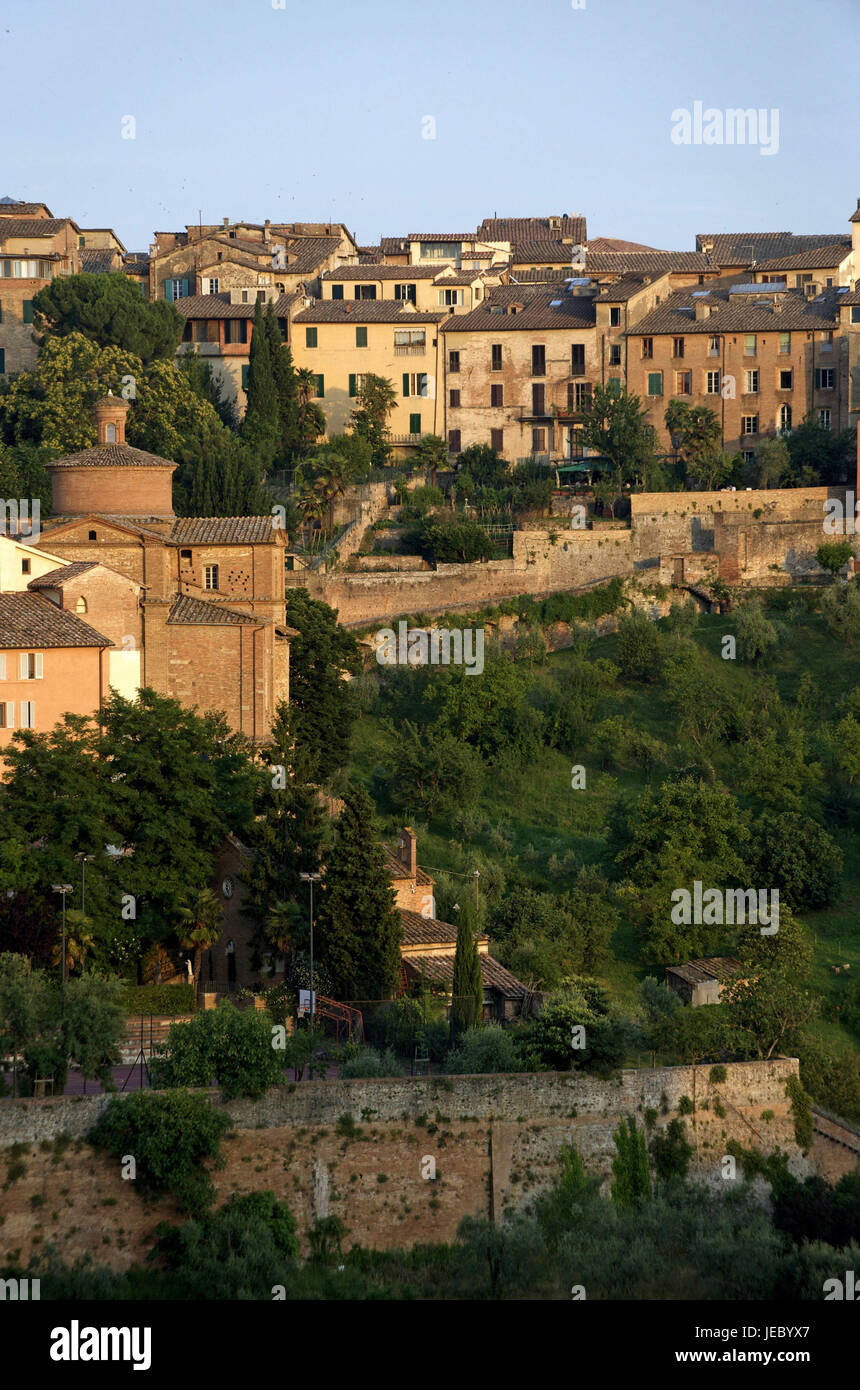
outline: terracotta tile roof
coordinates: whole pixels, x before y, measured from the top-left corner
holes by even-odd
[[[525,294],[520,298],[525,300],[524,307],[516,312],[493,312],[491,301],[486,301],[477,308],[464,315],[450,315],[442,327],[445,333],[486,331],[573,330],[592,328],[595,323],[594,299],[582,296],[562,295],[561,290],[546,292],[526,298]],[[519,302],[515,297],[508,300],[508,305]]]
[[[50,220],[51,212],[44,203],[35,202],[25,202],[3,197],[0,201],[0,212],[5,216],[18,216],[23,217],[36,216],[42,207]]]
[[[408,977],[419,980],[423,977],[451,986],[453,982],[454,956],[450,955],[420,955],[403,957],[403,964]],[[506,998],[515,999],[523,998],[528,992],[525,986],[504,967],[491,956],[482,954],[479,958],[484,989],[496,991]]]
[[[15,592],[0,594],[0,648],[19,648],[112,647],[114,643],[74,615],[59,608],[49,600],[36,593]]]
[[[407,241],[414,242],[429,242],[433,241],[446,243],[471,242],[483,239],[479,234],[474,232],[458,233],[414,233],[408,234]]]
[[[406,324],[420,324],[437,323],[448,316],[443,313],[421,313],[404,309],[404,302],[395,300],[317,300],[313,306],[297,314],[294,321],[298,324],[345,323],[373,323],[402,322]]]
[[[182,545],[207,544],[273,543],[278,533],[271,515],[238,517],[182,517],[175,521],[168,538],[171,543]]]
[[[789,232],[755,232],[751,233],[716,234],[696,234],[696,249],[701,249],[707,244],[712,244],[711,258],[717,265],[734,264],[746,264],[779,256],[791,255],[818,248],[827,244],[846,240],[843,234],[795,235]]]
[[[286,243],[288,262],[287,266],[282,268],[280,273],[293,274],[312,274],[340,247],[341,240],[340,236],[316,237],[297,238]]]
[[[408,253],[410,249],[408,238],[400,237],[382,237],[380,243],[380,251],[384,254],[397,254]]]
[[[222,604],[202,600],[190,595],[186,595],[179,598],[172,607],[167,620],[168,624],[189,625],[237,625],[258,624],[260,620],[252,614],[227,608]]]
[[[50,462],[45,465],[48,469],[78,467],[118,467],[177,468],[176,463],[125,444],[102,444]]]
[[[402,942],[403,947],[422,945],[456,944],[457,934],[456,925],[425,917],[419,913],[399,908],[403,931]]]
[[[179,313],[188,319],[254,319],[255,303],[239,304],[230,304],[228,293],[214,295],[198,295],[181,297],[173,302]],[[290,310],[298,301],[300,296],[293,294],[282,294],[273,302],[276,315],[283,317],[287,316]]]
[[[325,271],[321,277],[324,282],[357,280],[401,280],[405,278],[420,279],[432,279],[440,273],[440,267],[418,265],[400,266],[374,263],[342,266],[336,269]]]
[[[564,245],[561,241],[543,240],[517,242],[514,246],[512,260],[514,265],[531,261],[547,261],[557,264],[570,266],[571,262],[571,245]]]
[[[78,561],[58,568],[45,575],[32,579],[26,587],[30,590],[37,590],[43,588],[55,589],[63,587],[84,573],[97,567],[97,561]]]
[[[667,333],[676,334],[747,332],[808,331],[833,329],[837,325],[839,297],[835,291],[827,291],[816,301],[808,301],[800,291],[783,289],[780,293],[782,308],[776,308],[768,285],[757,286],[759,299],[773,301],[765,308],[758,308],[756,295],[730,294],[733,286],[721,281],[713,281],[705,293],[691,289],[677,291],[627,330],[627,337]],[[695,320],[695,305],[710,305],[710,316]]]
[[[620,274],[674,271],[679,272],[700,272],[717,269],[717,262],[711,259],[702,251],[608,252],[592,252],[590,247],[586,253],[586,273],[615,272]]]
[[[81,248],[78,253],[82,272],[100,274],[113,272],[116,254],[111,248]]]
[[[550,226],[550,217],[502,218],[488,218],[483,220],[478,230],[481,237],[491,241],[510,241],[514,243],[531,240],[555,240],[569,236],[576,245],[586,242],[586,218],[580,215],[564,215],[557,218],[558,226]]]
[[[407,867],[395,852],[388,847],[383,845],[383,852],[386,858],[387,866],[392,877],[397,880],[411,880],[411,875]],[[432,885],[434,881],[418,866],[416,874],[416,883],[423,885]]]
[[[627,276],[618,281],[601,285],[598,294],[598,302],[609,303],[625,302],[634,296],[656,280],[661,279],[659,275],[641,275],[637,276]]]
[[[517,267],[511,270],[511,284],[521,284],[526,285],[562,282],[573,273],[570,267],[551,267],[540,269],[529,269]]]
[[[833,243],[785,257],[776,257],[770,260],[757,263],[756,270],[766,271],[772,269],[799,270],[835,267],[851,253],[851,241],[847,237],[843,243]]]
[[[440,287],[462,285],[471,285],[486,273],[483,269],[472,268],[445,274],[437,271],[436,282]]]
[[[667,973],[672,973],[692,984],[702,983],[714,979],[724,982],[728,982],[744,969],[742,962],[734,957],[712,957],[688,961],[685,964],[667,967]]]
[[[607,252],[639,252],[648,253],[658,251],[659,249],[635,242],[622,239],[599,237],[591,239],[588,243],[588,251],[596,253]]]
[[[68,218],[48,219],[4,216],[0,215],[0,243],[11,237],[26,237],[37,238],[52,237],[69,225],[78,232],[77,224]]]

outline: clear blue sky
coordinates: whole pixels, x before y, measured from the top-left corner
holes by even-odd
[[[343,220],[363,243],[400,233],[472,230],[484,215],[587,214],[589,236],[612,235],[667,248],[692,248],[697,230],[840,232],[860,197],[858,48],[860,0],[588,0],[580,11],[567,0],[436,0],[432,5],[412,0],[287,0],[283,10],[264,0],[155,0],[0,0],[0,87],[6,119],[0,166],[0,195],[39,200],[86,226],[112,226],[129,249],[146,249],[153,233],[202,219]],[[673,145],[671,114],[700,100],[706,106],[779,109],[780,151],[770,158],[752,147]],[[421,139],[423,117],[436,120],[436,140]],[[122,139],[122,117],[136,119],[136,139]]]

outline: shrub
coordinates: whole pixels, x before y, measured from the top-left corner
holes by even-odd
[[[462,1034],[457,1049],[449,1054],[445,1069],[447,1073],[456,1074],[504,1073],[523,1071],[515,1037],[497,1024],[491,1023],[484,1026],[469,1028]]]
[[[659,634],[654,624],[643,613],[633,612],[624,616],[620,621],[618,629],[618,663],[623,677],[628,680],[652,682],[659,676],[662,665],[662,654]]]
[[[153,1085],[167,1087],[207,1086],[216,1079],[226,1100],[244,1096],[259,1098],[269,1088],[283,1081],[285,1054],[272,1048],[272,1026],[269,1019],[255,1010],[240,1011],[228,1002],[213,1010],[201,1012],[188,1022],[175,1024],[171,1027],[166,1046],[166,1057],[154,1059],[152,1066]]]
[[[369,1079],[390,1076],[401,1076],[403,1069],[393,1051],[388,1049],[381,1053],[376,1048],[368,1047],[362,1049],[343,1063],[341,1067],[341,1076],[346,1079]]]
[[[121,1001],[127,1015],[151,1014],[158,1016],[179,1016],[193,1013],[196,1007],[194,986],[190,984],[166,984],[141,986],[126,984],[122,990]]]
[[[91,1144],[106,1150],[116,1158],[131,1154],[136,1160],[136,1180],[142,1189],[158,1194],[169,1192],[174,1195],[183,1209],[196,1214],[203,1211],[214,1199],[214,1185],[202,1161],[213,1158],[220,1167],[220,1140],[230,1123],[228,1116],[212,1108],[204,1097],[181,1091],[160,1094],[139,1090],[123,1101],[113,1097],[89,1135]]]

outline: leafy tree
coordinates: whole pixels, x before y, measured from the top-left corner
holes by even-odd
[[[261,457],[270,462],[276,450],[280,425],[279,401],[270,348],[270,338],[267,333],[262,301],[258,298],[255,306],[252,336],[249,353],[249,367],[246,410],[243,425],[244,437]]]
[[[61,1031],[64,1053],[80,1070],[84,1079],[99,1078],[105,1091],[115,1089],[110,1069],[121,1062],[119,1043],[125,1031],[126,1017],[122,999],[123,985],[118,979],[88,973],[68,982]]]
[[[388,418],[398,402],[393,384],[389,379],[373,373],[367,373],[358,391],[356,405],[350,417],[350,423],[354,432],[369,443],[374,468],[384,466],[388,461],[390,451],[388,441]]]
[[[214,945],[221,933],[223,926],[223,910],[220,899],[208,886],[199,886],[179,908],[179,925],[177,935],[181,948],[193,951],[193,982],[196,992],[203,953]]]
[[[598,1200],[599,1178],[586,1173],[581,1156],[572,1142],[564,1141],[559,1158],[560,1171],[554,1183],[549,1190],[539,1196],[535,1204],[535,1216],[545,1242],[550,1250],[556,1251],[565,1233],[575,1225],[584,1208]]]
[[[662,660],[660,637],[656,626],[642,612],[632,611],[621,618],[618,627],[618,663],[623,679],[652,682],[660,675]]]
[[[402,927],[394,906],[395,898],[382,847],[375,835],[370,798],[362,786],[352,783],[345,789],[343,811],[335,824],[334,841],[326,865],[318,920],[319,952],[330,973],[337,998],[370,1001],[386,997],[394,992],[399,976]]]
[[[435,488],[438,469],[447,469],[449,460],[449,452],[447,442],[439,436],[431,434],[423,434],[414,453],[415,462],[430,474],[431,483]]]
[[[821,595],[820,610],[829,631],[849,646],[853,646],[860,636],[860,594],[855,583],[848,582],[828,589]]]
[[[638,1129],[634,1118],[623,1119],[613,1134],[616,1147],[616,1154],[612,1161],[613,1180],[611,1184],[611,1196],[613,1202],[618,1209],[636,1208],[644,1201],[649,1201],[652,1195],[645,1134]]]
[[[451,1015],[452,1038],[456,1039],[480,1020],[483,1006],[483,982],[476,937],[477,927],[474,909],[469,896],[465,894],[459,917],[453,971]]]
[[[49,1017],[51,1003],[48,983],[43,973],[34,969],[24,956],[6,952],[0,954],[0,1035],[4,1053],[13,1055],[13,1094],[17,1094],[18,1055],[38,1039]]]
[[[415,534],[416,544],[421,554],[434,563],[471,563],[491,559],[493,552],[493,544],[487,531],[476,521],[463,517],[441,517],[429,516],[420,523]]]
[[[814,481],[824,484],[842,484],[852,475],[856,449],[856,431],[852,429],[836,432],[823,427],[811,413],[792,431],[787,443],[793,486],[809,480],[804,475],[805,471],[811,472]]]
[[[259,457],[247,443],[221,427],[215,428],[210,424],[193,431],[179,449],[177,455],[180,466],[174,476],[174,506],[177,514],[199,516],[241,516],[270,514],[271,498],[262,481],[263,467]]]
[[[736,611],[736,630],[738,645],[738,652],[742,660],[757,663],[761,657],[777,644],[779,638],[777,628],[765,618],[760,601],[750,600],[739,605]]]
[[[123,274],[81,274],[57,277],[37,293],[33,302],[36,329],[56,338],[79,333],[100,347],[114,347],[138,357],[146,364],[157,358],[172,360],[181,338],[185,320],[171,302],[144,298],[137,283]]]
[[[850,784],[856,784],[860,776],[860,723],[849,713],[836,726],[833,738],[834,759],[837,767]]]
[[[153,1251],[165,1267],[177,1276],[186,1298],[231,1299],[270,1298],[272,1287],[284,1281],[285,1271],[298,1258],[299,1246],[296,1221],[286,1204],[266,1190],[242,1194],[233,1193],[229,1201],[214,1212],[207,1212],[179,1227],[160,1222],[156,1229],[157,1242]]]
[[[643,474],[653,463],[656,440],[654,428],[648,421],[648,411],[638,396],[630,394],[624,389],[617,393],[597,384],[582,414],[582,444],[611,460],[614,497],[621,496],[623,486]]]
[[[759,736],[747,739],[741,747],[738,761],[741,787],[746,794],[762,805],[800,812],[819,789],[823,779],[823,771],[820,764],[807,761],[807,737],[802,729],[795,725],[778,729],[771,723]]]
[[[200,1215],[211,1204],[215,1194],[214,1184],[204,1161],[211,1158],[220,1167],[220,1140],[231,1123],[226,1113],[211,1106],[206,1097],[181,1090],[161,1094],[140,1090],[122,1099],[112,1098],[88,1137],[93,1145],[105,1149],[117,1159],[130,1154],[136,1159],[136,1181],[141,1189],[159,1195],[169,1191],[184,1210]]]
[[[511,1031],[495,1023],[490,1023],[485,1026],[470,1028],[460,1036],[457,1048],[450,1052],[446,1061],[445,1070],[448,1074],[473,1074],[518,1072],[523,1070],[516,1040]]]
[[[357,709],[349,683],[344,680],[344,673],[358,674],[360,658],[355,637],[338,625],[336,611],[323,602],[311,599],[305,589],[291,589],[286,604],[286,622],[299,634],[291,639],[290,660],[290,718],[297,749],[305,758],[309,774],[325,782],[348,761],[351,732]]]
[[[816,560],[820,567],[835,575],[846,566],[853,556],[854,552],[853,544],[847,540],[842,542],[823,543],[816,549]]]
[[[265,328],[269,359],[277,404],[277,426],[276,445],[278,454],[285,459],[291,458],[300,450],[299,413],[299,392],[297,378],[290,347],[282,338],[273,302],[269,300],[266,307]]]
[[[686,1138],[684,1121],[678,1118],[674,1118],[661,1130],[656,1131],[651,1140],[649,1149],[657,1180],[664,1183],[686,1179],[694,1149]]]
[[[780,486],[789,466],[789,449],[784,439],[767,438],[762,440],[755,451],[754,460],[745,468],[745,480],[748,486],[765,489]]]
[[[273,1047],[272,1029],[269,1020],[254,1009],[239,1010],[226,1001],[217,1009],[198,1012],[190,1021],[172,1024],[168,1037],[165,1058],[155,1058],[152,1065],[153,1084],[162,1088],[207,1086],[216,1080],[226,1101],[242,1096],[258,1099],[270,1088],[283,1082],[284,1054]]]
[[[392,729],[391,773],[387,783],[390,798],[395,806],[405,811],[419,809],[428,818],[440,812],[450,812],[475,806],[480,795],[484,778],[483,765],[476,751],[450,733],[436,732],[429,738],[413,723],[407,721],[399,734]]]
[[[717,479],[726,467],[724,460],[729,456],[721,455],[717,447],[721,437],[721,425],[716,413],[708,407],[673,398],[669,403],[664,414],[665,426],[672,436],[680,436],[679,449],[685,465],[688,481],[699,487],[719,485]],[[729,459],[726,476],[730,475],[731,463]]]
[[[838,895],[843,869],[843,853],[829,834],[816,822],[795,812],[764,814],[754,828],[752,835],[758,857],[753,881],[779,887],[781,899],[793,910],[826,906]]]
[[[754,1056],[766,1060],[779,1049],[790,1047],[801,1029],[815,1017],[819,1008],[819,1001],[812,992],[810,973],[812,949],[802,930],[787,911],[781,911],[778,932],[771,936],[763,936],[759,927],[749,924],[741,931],[737,952],[747,969],[722,991],[723,1008],[730,1026],[745,1037]]]
[[[194,393],[212,406],[222,424],[232,431],[237,431],[239,422],[235,400],[225,394],[223,387],[223,378],[214,372],[211,361],[201,356],[198,347],[192,344],[174,358],[177,371],[187,379]]]

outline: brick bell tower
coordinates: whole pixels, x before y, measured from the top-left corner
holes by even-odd
[[[98,445],[117,444],[124,445],[126,441],[125,436],[126,418],[129,407],[128,402],[119,397],[114,397],[110,389],[108,395],[95,403],[94,407],[97,429]]]

